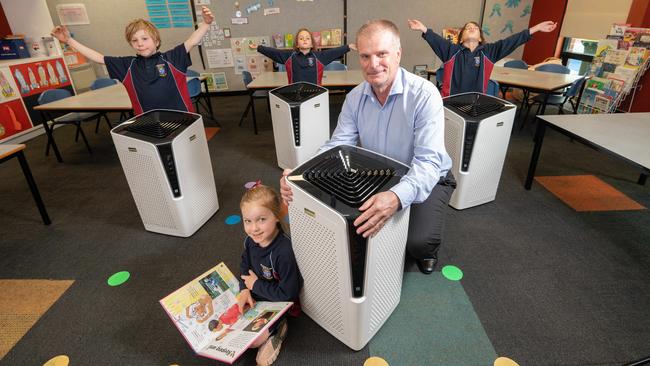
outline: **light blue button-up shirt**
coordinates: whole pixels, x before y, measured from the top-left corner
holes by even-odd
[[[330,140],[320,148],[319,153],[342,144],[357,145],[397,160],[411,167],[408,173],[402,177],[399,183],[390,189],[397,195],[403,208],[427,199],[431,191],[441,177],[446,175],[452,164],[444,144],[444,113],[442,100],[438,91],[431,82],[400,68],[392,85],[388,98],[382,107],[368,82],[364,82],[356,87],[347,95],[340,114],[337,126]]]

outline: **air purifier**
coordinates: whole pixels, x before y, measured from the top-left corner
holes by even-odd
[[[400,301],[409,218],[409,208],[398,211],[374,237],[364,238],[357,234],[353,222],[361,213],[358,208],[373,194],[385,191],[397,184],[402,176],[408,172],[409,167],[392,159],[358,147],[343,145],[322,153],[302,164],[286,178],[293,193],[293,200],[289,206],[289,214],[292,243],[297,262],[304,280],[300,300],[303,311],[323,328],[349,347],[355,350],[363,348],[384,323]]]
[[[273,129],[278,167],[293,169],[315,155],[318,150],[329,138],[329,98],[327,89],[317,85],[305,82],[299,82],[271,90],[269,94]]]
[[[457,182],[457,186],[450,199],[450,206],[460,210],[493,201],[495,198],[508,146],[516,109],[515,105],[504,100],[483,94],[473,92],[454,95],[443,99],[445,119],[445,143],[446,149],[452,160],[452,171]]]
[[[198,230],[219,208],[216,188],[202,117],[198,114],[167,110],[152,110],[128,120],[111,130],[111,134],[131,192],[146,230],[169,235],[188,237]]]

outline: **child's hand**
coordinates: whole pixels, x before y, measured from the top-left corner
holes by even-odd
[[[255,282],[258,278],[254,272],[249,270],[249,275],[242,275],[241,277],[244,281],[247,288],[247,289],[252,290]]]
[[[352,50],[357,51],[357,48],[355,43],[351,43],[350,45],[349,43],[349,48]]]
[[[61,42],[67,43],[69,41],[70,37],[70,33],[67,28],[68,27],[62,26],[57,26],[52,30],[51,35],[57,39]]]
[[[427,30],[426,26],[418,20],[414,19],[409,19],[407,20],[409,28],[412,30],[420,31],[424,34]]]
[[[251,290],[245,289],[241,291],[240,292],[238,300],[238,305],[240,314],[244,314],[244,310],[248,305],[249,309],[255,306],[255,302],[251,294]]]
[[[257,49],[258,45],[253,43],[249,43],[249,48],[252,49]]]
[[[203,22],[207,24],[211,24],[214,20],[214,17],[210,9],[205,6],[202,6],[202,12]]]

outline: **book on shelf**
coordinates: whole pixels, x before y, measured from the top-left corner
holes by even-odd
[[[284,36],[281,34],[274,34],[272,37],[274,42],[274,46],[277,48],[284,48],[285,44],[284,43]]]
[[[322,30],[321,33],[321,46],[330,46],[331,40],[331,31],[329,30]]]
[[[618,41],[614,39],[599,39],[598,42],[597,49],[595,55],[595,57],[604,57],[608,50],[614,49],[618,49]]]
[[[625,30],[632,24],[626,23],[613,23],[610,29],[609,35],[619,36],[623,36],[625,32]]]
[[[442,37],[447,40],[455,44],[459,43],[458,42],[458,38],[460,31],[460,29],[456,28],[443,28],[442,31]]]
[[[592,113],[608,113],[612,102],[612,98],[609,96],[605,94],[601,95],[596,95],[594,99]]]
[[[294,35],[291,33],[287,33],[284,38],[285,42],[285,47],[288,48],[293,48],[294,46]]]
[[[330,42],[330,46],[338,46],[342,45],[342,32],[340,28],[335,28],[330,30],[331,38]]]
[[[628,54],[629,53],[627,49],[610,49],[606,54],[603,61],[606,63],[609,63],[619,65],[624,65],[627,58]]]
[[[646,28],[644,32],[640,33],[634,43],[633,46],[641,47],[650,48],[650,29]]]
[[[292,306],[293,302],[256,302],[254,307],[245,309],[244,314],[240,313],[237,299],[239,294],[239,283],[237,279],[224,263],[220,263],[159,301],[165,311],[190,346],[197,354],[230,364],[237,360],[263,332],[273,324]]]
[[[645,61],[647,57],[647,49],[643,47],[630,47],[628,50],[628,55],[626,59],[625,66],[632,67],[638,67],[642,65]]]
[[[313,45],[315,48],[319,48],[321,45],[321,32],[319,31],[314,31],[316,32],[312,32],[312,39]]]
[[[588,80],[587,81],[585,87],[588,89],[596,89],[600,91],[604,91],[607,87],[608,88],[611,81],[612,80],[604,78],[598,77],[593,77]]]

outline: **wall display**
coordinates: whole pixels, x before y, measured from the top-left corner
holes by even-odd
[[[228,48],[226,49],[210,49],[206,50],[206,53],[208,61],[208,68],[215,68],[234,67],[234,62],[232,49]]]
[[[532,8],[533,0],[485,0],[483,18],[481,24],[486,42],[493,42],[507,37],[523,30],[529,28],[530,15]],[[520,47],[508,56],[517,59],[521,59],[523,54],[523,47]],[[448,24],[460,27],[464,24]]]
[[[272,15],[275,14],[279,14],[280,12],[280,8],[265,8],[264,11],[264,16]]]
[[[56,8],[59,19],[61,25],[77,25],[90,24],[89,18],[84,4],[61,4],[56,6]]]

